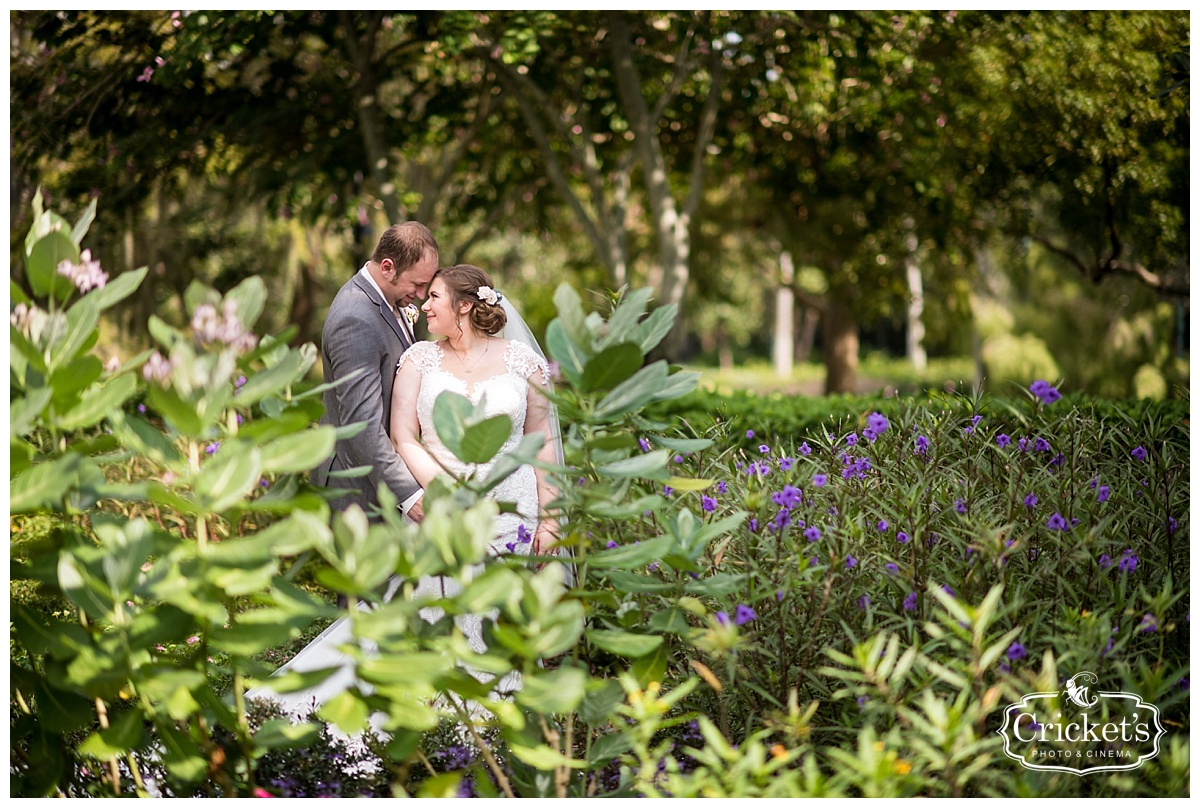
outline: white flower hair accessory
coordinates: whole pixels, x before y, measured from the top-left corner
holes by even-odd
[[[502,294],[495,290],[487,286],[480,286],[477,292],[477,297],[490,305],[497,305],[503,298]]]
[[[410,325],[411,326],[415,325],[420,316],[420,310],[416,305],[410,304],[402,308],[402,313]]]

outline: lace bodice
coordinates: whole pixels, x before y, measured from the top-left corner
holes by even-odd
[[[536,374],[543,383],[548,383],[549,369],[545,361],[526,345],[510,340],[504,354],[504,372],[472,382],[467,382],[443,368],[444,350],[440,342],[418,342],[406,351],[399,362],[398,369],[410,360],[421,374],[421,387],[417,399],[417,412],[421,438],[427,449],[437,462],[459,475],[470,475],[477,479],[485,479],[493,464],[464,464],[438,439],[433,419],[433,408],[438,395],[447,390],[464,395],[473,403],[484,400],[484,411],[488,417],[501,414],[508,416],[512,424],[512,432],[498,454],[510,452],[519,444],[524,433],[530,395],[539,395],[530,388],[530,378]],[[516,502],[522,515],[535,521],[527,527],[531,532],[536,525],[537,508],[536,481],[531,467],[526,466],[495,489],[493,496],[498,500]]]

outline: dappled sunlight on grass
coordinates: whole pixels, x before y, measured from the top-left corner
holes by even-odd
[[[872,353],[862,358],[859,363],[857,393],[870,393],[891,390],[914,392],[924,389],[948,389],[969,390],[974,382],[975,372],[971,357],[951,357],[930,359],[925,370],[919,371],[906,359]],[[793,394],[820,395],[824,392],[825,366],[816,362],[795,363],[789,377],[783,378],[777,375],[771,363],[764,360],[755,360],[724,369],[694,365],[687,368],[701,373],[700,387],[720,393],[747,390],[760,393],[784,392]]]

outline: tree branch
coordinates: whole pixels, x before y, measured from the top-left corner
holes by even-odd
[[[1186,297],[1190,296],[1190,283],[1179,284],[1152,271],[1139,262],[1119,260],[1116,256],[1089,264],[1069,249],[1055,244],[1044,236],[1032,235],[1033,240],[1074,266],[1085,277],[1097,284],[1101,282],[1105,276],[1112,274],[1123,274],[1132,276],[1148,287],[1165,296]]]

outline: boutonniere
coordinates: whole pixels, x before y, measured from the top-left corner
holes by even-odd
[[[420,311],[417,306],[410,304],[402,309],[403,314],[410,326],[415,325],[420,315]]]

